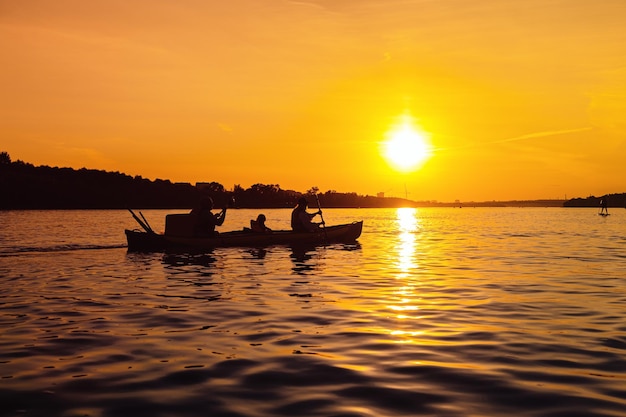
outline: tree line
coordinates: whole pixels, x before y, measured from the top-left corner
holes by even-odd
[[[613,207],[616,208],[626,208],[626,193],[616,193],[598,197],[594,196],[590,196],[585,198],[574,198],[569,200],[564,203],[564,207],[600,207],[602,199],[606,199],[609,208]]]
[[[281,189],[279,184],[255,184],[247,188],[237,185],[228,191],[222,184],[215,182],[199,183],[195,185],[188,183],[175,183],[161,179],[151,180],[138,176],[133,177],[119,172],[112,172],[83,168],[79,169],[44,166],[38,166],[18,160],[13,162],[8,152],[0,152],[0,209],[111,209],[140,208],[181,209],[194,207],[203,195],[210,195],[218,208],[223,206],[234,200],[234,206],[241,208],[274,208],[293,207],[301,196],[312,196],[316,192],[324,207],[397,207],[414,205],[414,202],[398,198],[384,198],[358,195],[354,193],[342,193],[331,190],[322,193],[315,187],[303,192]],[[310,199],[309,204],[314,206],[316,201]]]
[[[138,176],[133,177],[122,173],[83,168],[79,169],[44,166],[38,166],[18,160],[13,162],[8,152],[0,152],[0,210],[15,209],[109,209],[142,208],[182,209],[194,207],[203,195],[210,195],[219,209],[233,199],[235,208],[276,208],[293,207],[301,196],[311,196],[316,192],[323,207],[336,208],[449,207],[453,206],[478,207],[530,206],[599,207],[602,197],[575,198],[565,201],[553,200],[470,202],[443,203],[432,201],[417,202],[402,198],[365,196],[353,192],[343,193],[332,190],[321,192],[315,187],[305,191],[284,190],[277,184],[255,184],[247,188],[237,184],[228,190],[220,183],[210,182],[193,185],[186,183],[175,183],[161,179],[151,180]],[[609,207],[626,207],[626,193],[607,195]],[[314,198],[309,198],[309,204],[315,206]]]

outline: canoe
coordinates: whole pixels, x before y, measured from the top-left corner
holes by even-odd
[[[168,229],[166,224],[166,234],[160,234],[149,231],[125,230],[129,251],[140,252],[148,252],[168,250],[190,250],[197,251],[208,250],[219,247],[261,247],[275,245],[287,245],[341,243],[348,243],[355,242],[362,233],[363,220],[347,224],[329,226],[316,232],[296,232],[284,230],[267,233],[259,233],[248,230],[225,232],[217,234],[213,237],[196,237],[179,235],[171,233],[167,233]]]

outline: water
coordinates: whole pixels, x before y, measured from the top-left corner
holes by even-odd
[[[364,231],[358,243],[298,250],[286,247],[217,249],[202,255],[128,254],[122,229],[138,227],[127,211],[48,211],[0,212],[0,416],[431,416],[626,416],[626,211],[614,209],[608,218],[597,217],[595,209],[484,208],[324,210],[329,225],[364,219]],[[222,230],[242,227],[259,212],[232,209]],[[265,210],[270,228],[286,228],[289,210]],[[162,231],[165,211],[143,211],[154,228]]]

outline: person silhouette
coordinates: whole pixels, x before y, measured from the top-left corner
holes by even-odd
[[[265,225],[266,220],[266,216],[263,214],[259,214],[256,220],[252,220],[250,221],[251,229],[253,232],[262,233],[268,233],[272,231],[270,228]]]
[[[194,235],[201,237],[211,237],[218,233],[215,230],[216,226],[221,226],[225,220],[227,208],[226,206],[222,209],[220,213],[214,213],[211,211],[213,208],[213,200],[209,197],[203,197],[200,201],[199,205],[191,210],[190,214],[195,216]]]
[[[608,200],[606,195],[601,199],[600,203],[601,207],[600,214],[608,214]]]
[[[311,220],[317,215],[322,215],[321,209],[316,212],[312,213],[308,213],[306,210],[308,206],[308,203],[305,197],[301,197],[298,201],[297,206],[293,209],[291,217],[291,226],[293,231],[300,232],[314,232],[318,230],[323,223],[313,223]]]

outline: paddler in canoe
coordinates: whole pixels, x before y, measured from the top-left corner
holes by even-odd
[[[322,217],[322,222],[318,223],[311,222],[316,215],[322,216],[321,208],[318,208],[318,211],[313,213],[308,213],[306,210],[308,206],[307,198],[301,197],[292,212],[291,217],[291,227],[294,232],[315,232],[319,230],[319,228],[325,224]]]
[[[217,235],[216,226],[222,226],[225,220],[227,209],[227,205],[218,213],[213,213],[212,211],[214,203],[211,197],[205,196],[200,199],[199,205],[191,210],[190,214],[195,216],[194,232],[194,236],[199,237],[211,237]]]

